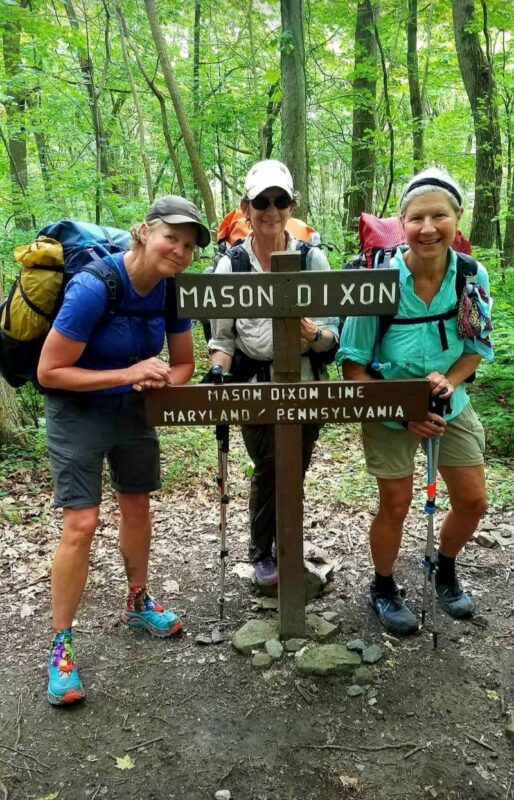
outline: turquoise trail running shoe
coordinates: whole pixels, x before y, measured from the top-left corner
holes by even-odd
[[[160,603],[155,600],[146,592],[138,595],[138,605],[145,606],[140,610],[136,610],[134,607],[125,609],[122,613],[122,621],[130,627],[144,629],[154,636],[161,637],[168,637],[181,632],[183,627],[182,622],[179,617],[170,610],[166,610]]]
[[[48,662],[48,673],[49,677],[47,695],[49,703],[53,705],[63,705],[77,702],[84,699],[85,693],[76,667],[71,628],[58,631],[53,637]]]

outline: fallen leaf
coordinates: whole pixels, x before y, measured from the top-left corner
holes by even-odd
[[[38,800],[56,800],[58,797],[60,793],[59,791],[56,792],[43,797],[37,798],[35,799]]]
[[[33,615],[35,611],[35,608],[27,603],[24,603],[21,608],[20,615],[22,619],[27,617]]]
[[[131,769],[135,767],[135,761],[128,754],[123,757],[116,757],[116,768],[123,770]]]
[[[340,775],[339,778],[340,781],[343,786],[349,788],[357,788],[358,784],[358,778],[354,777],[351,777],[347,775]]]
[[[163,582],[163,588],[164,592],[169,593],[179,593],[179,583],[175,580],[171,579]]]
[[[237,562],[230,571],[230,572],[237,575],[241,578],[252,578],[254,573],[254,569],[251,564],[242,562]]]

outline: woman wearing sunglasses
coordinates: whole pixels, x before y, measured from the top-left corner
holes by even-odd
[[[292,176],[284,164],[276,160],[267,160],[256,163],[250,170],[245,181],[245,195],[240,203],[250,228],[250,233],[242,244],[252,272],[270,272],[272,253],[278,251],[296,251],[298,243],[285,228],[296,204]],[[242,426],[242,432],[247,450],[255,465],[249,501],[251,541],[250,546],[250,560],[254,564],[257,583],[263,587],[277,584],[277,568],[274,547],[276,530],[274,427],[255,426]],[[209,344],[212,366],[221,365],[225,372],[233,372],[238,380],[263,381],[273,379],[273,348],[272,319],[225,319],[211,320],[212,334]],[[308,353],[320,353],[331,349],[338,340],[338,318],[301,318],[301,380],[313,380],[315,376]],[[303,476],[307,469],[319,431],[319,425],[303,425]],[[330,270],[330,265],[321,249],[314,247],[308,251],[305,265],[307,270]],[[216,268],[217,273],[232,273],[231,251],[220,259]]]

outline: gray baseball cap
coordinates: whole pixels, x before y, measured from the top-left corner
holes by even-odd
[[[201,247],[205,247],[211,242],[211,236],[209,230],[202,222],[199,210],[195,204],[182,197],[173,195],[167,195],[156,200],[151,206],[144,220],[148,222],[158,219],[170,224],[180,224],[191,223],[198,226],[197,244]]]

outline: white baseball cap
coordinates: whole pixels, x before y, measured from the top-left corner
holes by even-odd
[[[292,200],[293,196],[293,180],[290,172],[286,165],[279,161],[273,159],[269,159],[258,162],[252,166],[245,179],[245,188],[248,199],[252,200],[264,190],[273,187],[277,187],[283,189]]]

